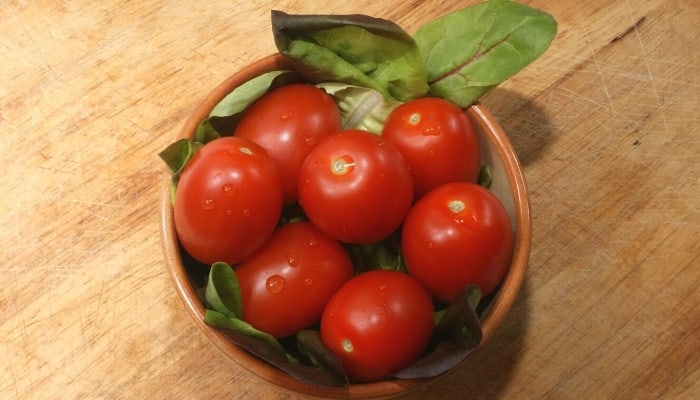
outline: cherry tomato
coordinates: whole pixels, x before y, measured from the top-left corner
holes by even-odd
[[[312,85],[302,84],[292,84],[275,90],[263,96],[246,111],[236,127],[234,135],[248,139],[261,145],[278,164],[283,181],[285,202],[294,203],[298,198],[298,174],[300,166],[313,147],[323,138],[339,130],[341,126],[340,112],[332,97],[322,90]]]
[[[468,283],[478,284],[483,296],[494,290],[503,278],[510,264],[513,246],[513,233],[508,213],[498,198],[488,190],[476,184],[461,182],[453,182],[438,187],[416,202],[404,221],[401,240],[403,257],[409,273],[417,278],[436,299],[449,304]]]
[[[382,134],[400,150],[410,166],[416,198],[418,198],[439,185],[454,181],[476,182],[479,176],[480,164],[479,146],[472,122],[462,109],[444,99],[432,97],[426,97],[407,102],[396,108],[388,117],[385,123]]]
[[[243,319],[258,329],[277,337],[287,336],[307,327],[320,319],[323,309],[330,298],[341,286],[353,276],[353,267],[351,259],[340,243],[320,231],[310,223],[305,221],[287,224],[279,227],[265,245],[250,257],[235,267],[235,272],[240,286],[243,305]]]
[[[324,311],[321,320],[320,332],[323,343],[340,359],[343,370],[352,380],[366,382],[381,380],[409,365],[421,356],[428,344],[434,328],[434,310],[431,297],[419,282],[409,275],[400,272],[388,270],[373,270],[357,275],[349,281],[331,298]]]
[[[347,243],[374,243],[388,236],[398,228],[411,205],[413,197],[413,188],[409,168],[400,152],[384,138],[361,130],[344,130],[328,137],[317,145],[302,164],[299,179],[299,201],[308,218],[322,230],[335,238]]]
[[[232,264],[239,262],[261,246],[272,233],[280,218],[283,204],[281,180],[275,163],[261,147],[245,139],[234,137],[222,137],[209,142],[193,155],[182,172],[177,185],[174,206],[174,223],[180,243],[193,258],[205,264],[222,261]]]

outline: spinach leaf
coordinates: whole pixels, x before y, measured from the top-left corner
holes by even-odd
[[[553,17],[545,12],[508,0],[490,0],[445,15],[420,27],[415,34],[414,38],[423,55],[428,74],[431,95],[447,99],[462,107],[467,107],[492,88],[524,68],[542,54],[549,46],[556,33],[557,25]]]
[[[427,74],[420,51],[412,37],[396,24],[390,21],[358,14],[352,15],[291,15],[274,9],[270,15],[275,42],[279,51],[291,62],[292,66],[312,82],[338,82],[370,88],[379,91],[386,99],[393,98],[404,101],[425,95],[428,91]]]

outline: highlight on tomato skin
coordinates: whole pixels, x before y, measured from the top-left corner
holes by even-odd
[[[478,285],[483,296],[488,295],[500,284],[508,269],[512,258],[514,236],[510,219],[505,207],[493,193],[477,184],[462,182],[453,182],[442,185],[423,196],[413,207],[403,223],[401,237],[402,252],[408,272],[422,283],[434,297],[443,303],[449,304],[466,285],[472,283]]]
[[[299,202],[309,220],[329,235],[345,243],[360,244],[375,243],[387,237],[398,228],[411,206],[413,199],[413,185],[408,164],[396,147],[382,137],[360,130],[342,130],[326,138],[311,151],[302,165],[299,175]]]
[[[218,261],[223,261],[232,265],[251,255],[270,237],[276,227],[282,213],[283,199],[281,180],[276,164],[262,147],[248,140],[236,137],[222,137],[207,143],[193,155],[181,173],[177,185],[173,209],[174,225],[179,241],[188,254],[200,262],[208,265]]]
[[[431,297],[424,287],[414,278],[404,273],[390,270],[373,270],[357,275],[345,284],[335,293],[326,306],[321,319],[320,332],[323,343],[339,358],[344,371],[354,382],[372,382],[385,379],[418,359],[424,352],[430,340],[434,327],[434,310]]]

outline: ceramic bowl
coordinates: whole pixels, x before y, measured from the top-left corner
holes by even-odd
[[[491,189],[502,201],[509,213],[515,232],[514,251],[511,266],[502,284],[482,317],[483,337],[481,347],[493,335],[511,307],[522,284],[528,261],[531,239],[531,233],[528,194],[521,167],[506,134],[490,112],[482,104],[475,104],[465,111],[474,123],[480,144],[483,162],[491,168],[493,179]],[[176,290],[199,329],[227,356],[255,375],[270,383],[294,392],[329,398],[365,398],[392,397],[417,388],[430,382],[430,379],[393,379],[374,383],[354,384],[341,388],[325,388],[301,382],[279,369],[261,360],[234,344],[221,332],[203,322],[204,308],[197,294],[194,272],[179,248],[175,231],[169,190],[170,180],[166,179],[162,192],[161,207],[161,233],[166,264],[174,281]],[[277,54],[257,61],[230,76],[210,93],[199,107],[187,118],[179,138],[192,137],[199,122],[207,117],[212,108],[225,96],[235,88],[250,79],[268,71],[289,68],[283,57]],[[461,363],[469,363],[468,357]]]

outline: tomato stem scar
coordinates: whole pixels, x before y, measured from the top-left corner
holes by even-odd
[[[345,338],[344,338],[341,343],[344,351],[349,353],[353,351],[354,349],[354,347],[352,343],[349,339]]]
[[[465,203],[459,200],[453,200],[448,203],[448,207],[452,212],[456,214],[460,212],[465,209]]]
[[[331,162],[331,170],[334,175],[344,175],[350,172],[354,169],[355,163],[351,156],[346,155],[337,158]]]

